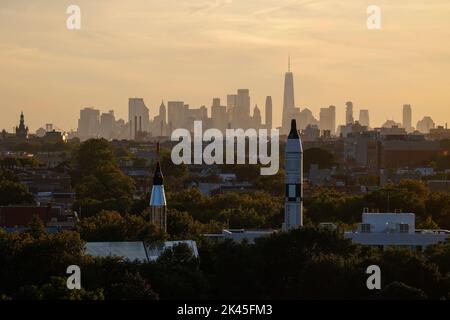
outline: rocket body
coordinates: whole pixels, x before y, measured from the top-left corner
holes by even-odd
[[[291,125],[291,129],[287,140],[285,154],[285,217],[282,230],[287,231],[303,226],[303,152],[301,140],[298,134],[295,120],[292,120]]]

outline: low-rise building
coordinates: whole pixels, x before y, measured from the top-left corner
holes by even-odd
[[[76,214],[71,211],[63,211],[61,207],[53,207],[50,205],[45,206],[0,206],[0,227],[5,229],[10,232],[15,231],[21,232],[32,222],[34,217],[38,217],[43,222],[45,227],[52,228],[59,230],[73,229],[78,218]]]
[[[446,230],[419,230],[415,228],[415,213],[385,213],[369,212],[366,210],[362,215],[362,223],[359,224],[357,230],[344,233],[344,236],[350,239],[355,243],[364,245],[377,246],[382,248],[393,247],[407,247],[413,249],[421,250],[430,245],[446,241],[450,236],[450,231]]]
[[[440,144],[436,141],[425,140],[423,136],[415,135],[409,135],[404,137],[392,136],[394,137],[387,137],[381,141],[381,149],[380,164],[382,168],[388,168],[411,167],[419,166],[424,163],[432,161],[436,155],[440,152]]]

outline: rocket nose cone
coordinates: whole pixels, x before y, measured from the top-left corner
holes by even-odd
[[[288,139],[299,139],[299,137],[296,124],[296,120],[294,119],[292,119],[291,122],[291,129],[289,134]]]
[[[163,185],[163,177],[160,166],[160,163],[158,162],[156,167],[153,179],[153,185]]]

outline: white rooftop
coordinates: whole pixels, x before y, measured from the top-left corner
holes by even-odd
[[[397,228],[399,224],[408,225],[409,233],[414,233],[415,229],[415,214],[411,213],[372,213],[366,212],[362,214],[362,224],[370,224],[371,228],[370,232],[373,233],[394,232]]]
[[[86,253],[92,256],[97,257],[112,257],[110,256],[121,257],[130,261],[135,261],[144,262],[148,261],[148,258],[143,242],[86,242]]]
[[[195,241],[189,240],[183,241],[168,241],[158,244],[145,244],[141,241],[131,242],[86,242],[86,254],[96,257],[120,257],[130,261],[149,262],[157,260],[162,253],[166,250],[182,243],[185,243],[192,251],[195,257],[198,257],[198,250]]]
[[[376,213],[364,212],[362,215],[362,222],[355,231],[345,232],[344,236],[351,239],[355,243],[366,245],[383,246],[400,246],[423,247],[444,241],[450,237],[450,231],[444,230],[415,230],[415,213]]]

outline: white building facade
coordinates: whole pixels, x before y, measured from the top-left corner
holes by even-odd
[[[415,228],[415,214],[411,213],[378,213],[364,212],[362,215],[362,223],[359,224],[357,230],[344,233],[344,236],[351,239],[355,243],[365,245],[376,246],[384,248],[393,247],[408,247],[414,250],[422,250],[427,246],[446,241],[450,236],[450,231],[446,230],[419,230]]]

